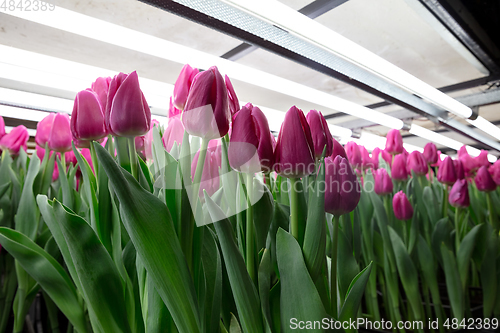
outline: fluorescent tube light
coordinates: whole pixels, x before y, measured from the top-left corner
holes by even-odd
[[[404,126],[401,120],[306,86],[286,79],[203,52],[196,50],[159,38],[72,11],[56,6],[55,10],[35,13],[23,11],[5,12],[7,14],[58,29],[129,49],[182,64],[189,63],[193,66],[205,69],[215,64],[224,73],[234,79],[249,83],[273,91],[297,98],[364,119],[391,128],[400,129]]]
[[[326,50],[398,86],[442,108],[462,117],[469,118],[472,114],[472,110],[468,107],[443,93],[375,54],[315,21],[276,0],[221,0],[232,6],[260,18]]]
[[[500,127],[496,126],[484,118],[480,116],[475,120],[473,120],[467,119],[467,123],[468,122],[479,129],[488,134],[494,137],[498,140],[500,140]]]
[[[41,111],[22,108],[14,107],[10,106],[0,105],[0,116],[5,117],[24,120],[39,122],[49,114],[49,112],[45,112]]]
[[[72,100],[61,98],[39,94],[32,93],[11,89],[4,88],[0,88],[0,102],[4,102],[4,103],[30,107],[39,108],[52,111],[59,112],[72,113],[74,101]]]
[[[458,150],[463,146],[463,143],[440,134],[433,131],[417,125],[413,123],[409,131],[410,133],[438,144],[449,147],[453,149]]]

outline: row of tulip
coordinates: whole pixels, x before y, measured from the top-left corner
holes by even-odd
[[[298,107],[289,108],[276,141],[271,133],[264,113],[250,102],[241,108],[230,80],[213,67],[202,73],[186,64],[178,77],[170,103],[168,124],[163,127],[152,118],[135,72],[97,79],[89,89],[77,93],[71,118],[66,114],[50,114],[37,125],[37,154],[29,158],[25,152],[28,133],[21,125],[0,138],[0,147],[3,151],[0,169],[0,206],[2,210],[0,237],[3,281],[0,332],[5,331],[12,308],[14,317],[14,332],[22,332],[27,313],[37,293],[42,292],[50,320],[46,323],[56,332],[61,311],[77,332],[237,332],[291,332],[291,321],[339,323],[362,316],[374,320],[388,319],[394,322],[404,319],[444,318],[451,315],[460,320],[471,315],[469,290],[473,287],[483,288],[483,316],[500,316],[499,211],[500,203],[496,182],[500,177],[500,162],[490,165],[484,152],[474,159],[462,148],[456,161],[446,157],[442,162],[434,144],[428,144],[423,152],[405,152],[399,131],[389,131],[385,150],[369,151],[351,141],[344,148],[333,138],[321,113],[312,109],[305,115]]]

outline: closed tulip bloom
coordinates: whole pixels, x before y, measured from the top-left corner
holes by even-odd
[[[313,141],[315,158],[319,159],[322,155],[323,151],[326,145],[326,156],[331,156],[333,149],[333,138],[330,131],[327,123],[321,112],[314,110],[310,110],[306,116],[306,119],[308,123],[310,128]]]
[[[393,179],[395,180],[402,181],[406,181],[409,175],[407,170],[406,159],[404,155],[403,154],[399,154],[394,157],[394,159],[393,163],[391,167],[391,174]]]
[[[350,212],[354,210],[359,202],[361,193],[361,187],[355,173],[346,159],[340,156],[336,156],[335,158],[329,157],[325,158],[325,211],[334,215],[339,216]]]
[[[393,209],[395,216],[398,220],[408,220],[412,218],[414,212],[410,202],[409,201],[406,195],[403,191],[400,191],[394,195],[393,202]]]
[[[169,106],[169,110],[168,117],[171,118],[176,116],[180,117],[182,111],[178,109],[174,106],[172,101],[173,99],[171,96],[170,99]]]
[[[467,151],[465,146],[462,146],[458,152],[458,155],[459,159],[462,163],[463,168],[465,175],[469,177],[473,176],[479,167],[478,162],[476,159],[469,155]]]
[[[231,116],[229,109],[229,102],[227,89],[223,78],[216,67],[214,66],[196,76],[192,84],[184,110],[182,114],[182,120],[184,127],[189,134],[209,140],[223,137],[228,133]]]
[[[459,179],[464,179],[465,177],[463,165],[461,161],[459,160],[453,160],[454,168],[455,166],[455,172],[457,177],[457,181]]]
[[[448,185],[452,185],[456,182],[457,178],[454,162],[451,157],[447,156],[443,161],[438,169],[437,178],[439,182]]]
[[[340,156],[346,159],[347,159],[347,156],[344,148],[338,141],[333,138],[332,139],[333,145],[331,157],[334,159],[336,156]]]
[[[178,117],[173,117],[175,118],[170,118],[167,126],[163,134],[162,141],[165,148],[169,153],[176,142],[178,145],[182,144],[184,133],[184,127],[181,121]]]
[[[345,149],[347,156],[348,160],[350,163],[354,168],[358,168],[362,166],[362,158],[361,151],[359,147],[355,142],[351,141],[345,145]]]
[[[45,148],[45,146],[49,138],[50,133],[55,115],[55,113],[50,113],[40,121],[38,122],[37,127],[37,131],[35,137],[35,141],[38,146]]]
[[[0,139],[6,134],[5,129],[5,125],[3,117],[0,116]]]
[[[71,141],[72,143],[72,136],[70,126],[70,122],[69,115],[64,113],[58,113],[54,116],[47,143],[49,149],[58,152],[66,152],[72,150]]]
[[[438,159],[437,149],[435,144],[433,143],[427,143],[424,148],[424,150],[423,155],[427,163],[427,164],[431,165],[437,163]]]
[[[240,105],[237,97],[232,84],[228,76],[226,74],[225,77],[225,84],[227,89],[228,95],[229,105],[229,109],[232,117],[233,116],[240,110]]]
[[[188,95],[193,81],[195,76],[199,73],[199,69],[193,68],[187,63],[182,69],[176,81],[174,86],[173,97],[173,104],[177,109],[183,110],[187,101]]]
[[[442,155],[441,151],[438,150],[437,153],[437,161],[434,163],[430,165],[433,167],[440,167],[442,162],[443,162]]]
[[[393,161],[393,155],[392,155],[384,149],[385,150],[381,150],[381,153],[382,157],[386,163],[390,166],[392,165]]]
[[[21,148],[25,150],[27,149],[27,143],[29,136],[27,129],[24,125],[19,125],[11,130],[8,134],[4,135],[0,140],[0,151],[8,150],[10,154],[15,156],[18,155]]]
[[[392,129],[387,133],[385,150],[389,153],[393,155],[399,154],[403,152],[403,142],[402,137],[400,131],[395,129]]]
[[[71,130],[73,137],[78,140],[98,140],[108,135],[107,134],[104,117],[104,112],[98,95],[94,92],[90,90],[84,90],[77,93],[74,104],[71,120]]]
[[[497,186],[497,185],[491,176],[486,166],[481,166],[483,167],[480,167],[475,177],[475,182],[478,189],[479,190],[485,192],[490,192],[495,190]]]
[[[203,198],[203,190],[207,191],[208,196],[212,196],[220,187],[219,172],[221,157],[221,150],[211,145],[207,150],[200,185],[199,197]],[[194,178],[199,156],[199,150],[195,155],[191,165],[191,176],[193,180]]]
[[[393,183],[391,178],[387,172],[385,168],[381,168],[377,170],[376,170],[374,174],[375,185],[374,188],[375,192],[379,195],[386,195],[392,193],[393,189]]]
[[[451,206],[463,208],[469,207],[470,201],[467,182],[464,178],[456,181],[451,190],[449,196],[449,202]]]
[[[135,140],[135,148],[137,153],[143,158],[145,158],[145,136],[136,136],[134,140]]]
[[[497,160],[494,164],[489,167],[489,171],[491,176],[497,185],[500,185],[500,160]]]
[[[152,153],[153,133],[153,127],[155,126],[159,127],[159,123],[157,119],[152,119],[151,123],[151,127],[149,131],[145,134],[144,139],[145,155],[146,159],[152,159]]]
[[[269,172],[272,170],[274,155],[268,122],[263,112],[257,107],[249,108],[243,107],[237,114],[233,121],[233,128],[228,149],[228,156],[231,167],[237,170],[248,173],[254,173],[262,171]]]
[[[379,158],[382,152],[382,150],[380,148],[376,147],[376,148],[372,150],[371,156],[373,163],[376,165],[375,169],[378,169],[379,162]]]
[[[491,164],[488,159],[488,152],[485,150],[481,150],[480,154],[475,158],[478,167],[480,167],[484,166],[489,167]]]
[[[277,173],[286,178],[300,178],[310,174],[315,170],[314,147],[313,142],[309,126],[305,117],[302,111],[293,105],[285,115],[285,119],[281,126],[275,150],[274,161],[275,163],[274,168]]]
[[[409,155],[408,162],[408,166],[412,172],[413,171],[417,176],[422,176],[426,174],[428,170],[428,166],[423,154],[418,151],[414,151]]]
[[[135,71],[129,74],[120,73],[114,77],[110,83],[105,118],[106,127],[109,133],[121,137],[134,137],[144,135],[150,129],[151,119],[151,113],[147,102],[140,88],[137,74]]]
[[[359,147],[361,153],[362,159],[362,169],[365,170],[369,169],[371,168],[376,169],[375,164],[372,158],[365,147],[361,145],[357,146]]]
[[[105,109],[106,110],[109,87],[111,81],[111,77],[100,77],[96,79],[96,81],[91,84],[91,90],[96,93],[102,109],[104,114]]]

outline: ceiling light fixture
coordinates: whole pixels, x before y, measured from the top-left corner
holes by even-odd
[[[467,123],[468,122],[477,128],[499,140],[500,140],[500,128],[487,120],[484,118],[480,116],[478,116],[476,120],[473,120],[467,119]]]

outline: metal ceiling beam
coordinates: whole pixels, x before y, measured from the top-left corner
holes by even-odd
[[[299,12],[308,17],[314,19],[320,16],[344,3],[349,0],[316,0],[309,4],[299,10]],[[260,47],[246,43],[242,43],[224,54],[220,57],[233,61],[235,61],[258,49]]]

